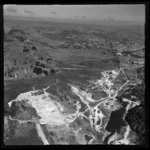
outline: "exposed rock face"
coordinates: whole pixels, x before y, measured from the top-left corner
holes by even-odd
[[[18,102],[13,102],[12,105],[10,112],[11,112],[11,117],[14,119],[19,118],[17,119],[22,118],[21,120],[32,120],[34,118],[38,118],[36,119],[40,118],[37,114],[35,109],[28,105],[27,105],[25,101],[22,101]]]
[[[146,137],[146,133],[147,135],[145,128],[145,121],[146,123],[145,116],[145,108],[141,105],[138,106],[130,110],[129,111],[125,119],[126,119],[126,120],[130,126],[133,131],[138,135],[137,142],[138,143],[144,145],[144,144],[147,140]]]

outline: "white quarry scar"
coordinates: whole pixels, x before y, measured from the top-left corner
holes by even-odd
[[[79,86],[68,84],[71,88],[72,92],[77,95],[80,99],[87,107],[87,108],[84,112],[80,112],[81,106],[78,100],[75,105],[76,105],[77,109],[75,113],[73,114],[65,114],[63,113],[64,109],[64,107],[57,101],[58,97],[46,92],[46,90],[50,87],[48,86],[47,88],[43,89],[43,93],[42,91],[41,94],[39,90],[35,90],[24,93],[21,93],[16,99],[11,101],[7,104],[11,107],[12,102],[25,100],[28,105],[33,107],[41,118],[39,120],[35,120],[35,118],[32,119],[34,120],[29,120],[23,121],[25,120],[20,120],[14,119],[23,123],[28,121],[32,122],[33,121],[35,123],[37,131],[39,136],[42,140],[44,144],[45,145],[49,145],[49,144],[44,133],[40,124],[47,124],[51,126],[58,126],[63,124],[67,124],[74,121],[77,117],[85,118],[89,119],[90,122],[92,127],[96,129],[96,131],[101,132],[103,118],[106,117],[98,107],[101,103],[107,100],[113,99],[113,103],[115,101],[119,91],[127,84],[128,84],[129,81],[126,77],[126,82],[119,87],[118,89],[113,91],[113,94],[111,88],[113,84],[111,81],[112,81],[119,75],[120,71],[121,71],[125,72],[121,69],[118,71],[113,70],[112,73],[112,79],[110,82],[109,77],[109,70],[104,72],[102,72],[103,78],[99,80],[94,83],[96,85],[95,87],[101,86],[102,90],[106,92],[108,96],[109,97],[103,98],[103,97],[98,100],[97,99],[96,105],[90,106],[90,103],[95,103],[95,100],[93,99],[91,94],[81,90]],[[135,106],[141,104],[138,102],[131,102],[130,100],[124,99],[123,100],[123,101],[128,102],[128,106],[126,109],[126,114],[128,110],[129,109],[135,107]],[[87,111],[91,112],[90,113],[89,117],[87,117],[83,114]],[[126,132],[125,137],[130,133]],[[110,137],[109,142],[112,141]],[[97,122],[100,121],[99,125]],[[127,76],[124,73],[125,77]],[[124,138],[125,140],[128,138]]]
[[[126,79],[126,82],[119,87],[116,91],[113,91],[113,95],[111,95],[112,90],[111,87],[114,84],[108,79],[109,77],[110,76],[106,73],[110,71],[102,72],[103,78],[95,82],[96,86],[96,87],[101,86],[104,92],[105,91],[108,95],[108,97],[106,98],[102,98],[96,101],[97,102],[100,102],[93,107],[89,105],[89,101],[90,103],[94,103],[95,101],[92,97],[91,94],[87,93],[86,91],[82,91],[78,86],[69,84],[71,87],[72,92],[78,96],[83,103],[87,105],[88,109],[90,112],[89,118],[92,127],[95,127],[96,131],[101,132],[102,124],[102,120],[105,116],[98,107],[104,100],[108,100],[113,99],[113,102],[115,102],[117,96],[119,91],[121,91],[123,87],[129,83],[129,80],[127,78],[125,73],[123,69],[121,68],[118,72],[114,71],[112,71],[113,75],[112,77],[112,81],[118,76],[121,71],[123,72]],[[123,101],[128,101],[128,108],[127,106],[126,111],[125,116],[128,110],[129,109],[135,107],[135,106],[140,104],[140,102],[132,102],[126,99],[123,99]],[[125,133],[124,137],[126,137],[124,141],[127,141],[127,137],[129,133],[129,128]],[[100,120],[100,124],[97,124],[98,120]],[[104,84],[107,84],[105,85],[109,88],[105,88]],[[112,140],[111,137],[109,143]],[[117,136],[115,135],[114,137],[116,138]],[[125,142],[127,143],[129,142]],[[95,110],[97,111],[94,111]]]
[[[49,143],[45,136],[45,134],[44,134],[42,129],[39,123],[35,123],[38,134],[42,141],[43,141],[44,145],[49,145]]]

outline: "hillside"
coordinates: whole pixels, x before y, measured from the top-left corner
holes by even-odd
[[[4,24],[4,122],[5,124],[4,129],[5,145],[53,145],[62,144],[72,145],[77,144],[124,145],[138,145],[145,144],[146,131],[145,127],[145,117],[143,113],[145,110],[145,88],[144,69],[145,61],[144,28],[141,26],[128,25],[122,24],[117,26],[101,24],[93,25],[79,24],[45,21],[32,20],[28,21],[22,20],[5,19]]]

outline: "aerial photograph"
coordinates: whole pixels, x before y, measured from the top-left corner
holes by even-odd
[[[12,145],[111,145],[146,145],[146,141],[145,104],[145,4],[132,4],[67,5],[19,5],[11,4],[9,5],[3,5],[3,25],[4,29],[3,40],[3,46],[4,60],[3,64],[4,70],[4,121],[3,142],[5,146]]]

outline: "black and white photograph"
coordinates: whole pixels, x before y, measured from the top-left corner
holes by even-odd
[[[4,80],[4,121],[3,142],[5,146],[18,145],[98,145],[124,145],[146,145],[146,134],[145,91],[145,27],[146,21],[145,4],[62,4],[39,4],[35,5],[19,4],[5,4],[3,7],[3,49],[4,57],[3,66],[4,70],[3,74]]]

